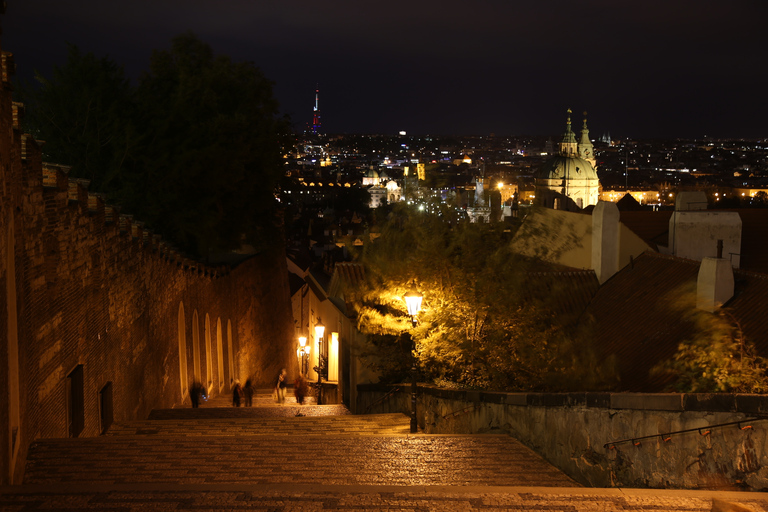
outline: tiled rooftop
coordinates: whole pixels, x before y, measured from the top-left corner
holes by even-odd
[[[662,391],[668,383],[661,377],[649,378],[649,371],[658,363],[672,357],[681,342],[689,338],[694,326],[686,313],[695,307],[695,291],[700,262],[681,259],[647,251],[611,278],[598,290],[586,311],[587,317],[594,319],[596,331],[596,345],[602,357],[616,356],[621,378],[620,391]],[[768,276],[744,271],[735,271],[735,297],[725,304],[725,309],[742,328],[748,340],[754,343],[762,355],[768,355],[768,318],[765,307],[768,302]]]

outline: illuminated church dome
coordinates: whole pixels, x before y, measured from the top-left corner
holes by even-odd
[[[571,129],[570,109],[568,112],[566,130],[561,141],[559,151],[556,155],[547,160],[536,176],[536,203],[549,208],[574,210],[597,204],[599,193],[599,181],[591,158],[587,159],[581,156],[591,156],[592,146],[588,138],[588,132],[585,118],[581,141],[577,143],[575,135]]]
[[[595,170],[591,163],[581,158],[577,157],[554,156],[547,161],[539,172],[536,178],[548,180],[561,180],[565,179],[570,180],[597,180],[598,178]]]
[[[379,175],[377,171],[371,166],[363,179],[363,186],[367,186],[371,185],[374,186],[379,185],[381,180]]]

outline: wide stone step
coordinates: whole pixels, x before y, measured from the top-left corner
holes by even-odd
[[[290,436],[190,437],[125,435],[78,439],[49,439],[33,443],[28,456],[24,484],[91,484],[101,486],[142,483],[189,484],[213,483],[363,485],[548,486],[578,486],[572,480],[511,437],[491,435],[481,436]]]
[[[314,511],[337,512],[368,511],[426,511],[443,512],[466,511],[609,512],[644,511],[688,511],[733,510],[768,511],[768,500],[763,493],[652,490],[642,489],[529,488],[453,487],[331,486],[308,486],[289,484],[273,485],[266,489],[258,486],[217,484],[179,486],[171,492],[162,484],[156,486],[141,484],[112,490],[85,485],[51,486],[33,486],[40,491],[29,490],[32,486],[0,488],[0,511],[47,510],[80,512],[87,511],[118,511],[123,512],[172,511],[218,512],[223,510],[244,511]]]
[[[288,418],[300,416],[329,416],[350,415],[350,411],[343,405],[291,405],[263,407],[214,407],[159,409],[152,410],[147,419],[159,420],[197,419],[230,418],[249,418],[272,417]]]
[[[338,416],[273,417],[223,418],[208,418],[203,421],[198,417],[191,419],[167,419],[124,422],[113,424],[107,432],[106,436],[139,435],[198,436],[248,436],[265,435],[272,436],[295,435],[301,436],[314,435],[408,435],[410,426],[410,419],[401,413],[359,416],[348,415]]]
[[[233,399],[232,395],[228,393],[217,394],[206,399],[200,401],[200,408],[217,407],[233,407]],[[272,394],[272,390],[268,389],[257,389],[253,396],[253,407],[273,407],[278,405],[275,401]],[[294,393],[292,388],[288,388],[285,399],[285,405],[291,405],[298,406]],[[307,396],[304,400],[304,405],[316,405],[316,398],[313,396]],[[179,408],[187,408],[192,407],[188,404],[184,404]],[[241,399],[241,408],[245,406],[245,399]]]

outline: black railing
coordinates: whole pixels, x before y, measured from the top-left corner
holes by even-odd
[[[443,419],[449,419],[466,414],[471,413],[469,412],[473,412],[478,408],[474,405],[465,408],[461,410],[455,411],[444,416],[443,415]]]
[[[374,406],[379,404],[386,400],[396,393],[399,392],[399,387],[395,387],[389,391],[384,395],[370,404],[366,407],[365,411],[366,415],[370,409]]]
[[[733,422],[710,425],[704,427],[688,429],[664,433],[650,435],[633,438],[624,439],[603,444],[604,449],[615,449],[617,445],[631,443],[637,447],[641,446],[643,440],[654,439],[658,438],[665,442],[671,441],[672,436],[685,433],[698,432],[702,437],[710,434],[712,429],[736,425],[743,431],[748,430],[753,428],[751,423],[768,420],[768,417],[757,417]]]

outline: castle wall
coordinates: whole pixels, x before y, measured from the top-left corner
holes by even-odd
[[[70,386],[82,390],[82,429],[77,436],[98,436],[105,427],[102,420],[110,411],[114,421],[145,419],[151,410],[189,404],[189,385],[199,366],[198,378],[211,383],[212,393],[228,393],[234,379],[254,378],[256,386],[269,386],[281,367],[288,366],[295,358],[285,255],[281,252],[258,255],[233,268],[211,268],[181,257],[127,216],[117,216],[114,210],[59,169],[43,165],[39,146],[23,136],[13,118],[7,63],[3,58],[3,81],[0,97],[0,345],[0,485],[21,483],[27,448],[34,439],[69,437],[74,423],[79,431],[79,399],[71,400]]]

